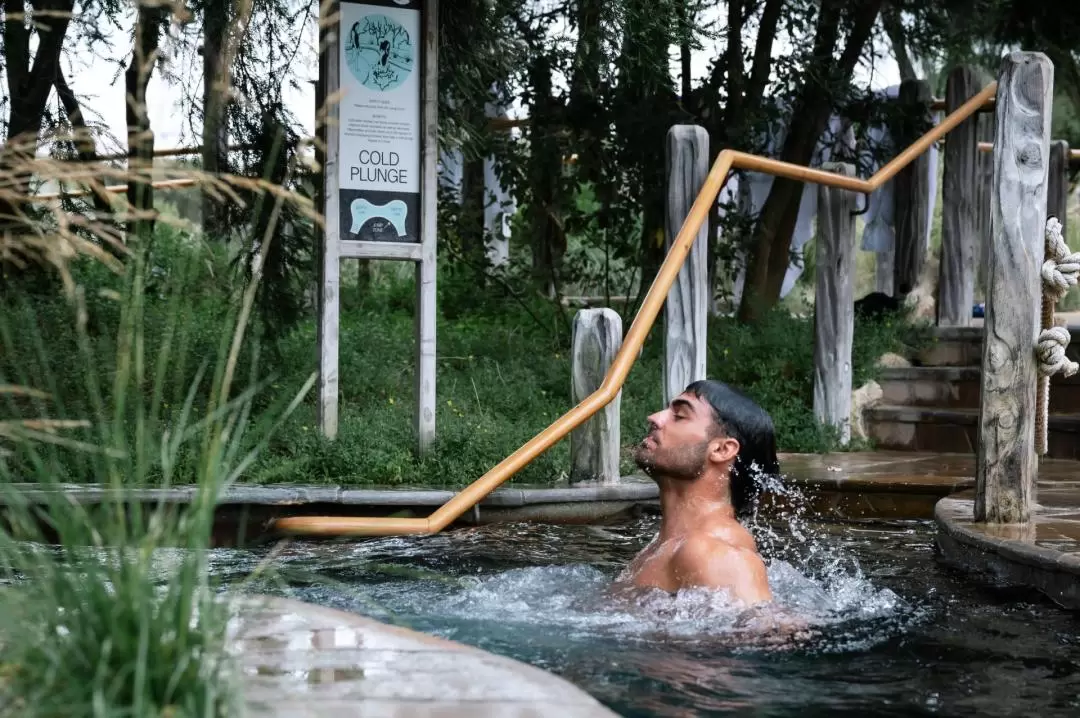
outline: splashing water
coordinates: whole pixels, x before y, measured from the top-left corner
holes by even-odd
[[[832,651],[857,650],[892,636],[920,614],[917,608],[887,588],[876,588],[838,542],[806,517],[807,499],[789,482],[762,477],[768,491],[785,499],[782,509],[760,511],[748,525],[758,542],[774,595],[773,605],[748,611],[730,602],[723,592],[685,590],[673,595],[657,590],[618,591],[612,586],[616,576],[655,533],[658,519],[652,515],[623,526],[553,526],[538,524],[499,525],[420,538],[397,537],[354,543],[295,543],[277,560],[291,596],[420,628],[448,637],[486,644],[510,633],[526,633],[534,644],[660,641],[708,641],[742,650],[796,648]],[[243,567],[240,555],[218,556],[219,569],[235,572]],[[259,589],[276,593],[270,585]]]

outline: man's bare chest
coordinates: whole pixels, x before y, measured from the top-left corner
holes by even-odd
[[[677,582],[672,574],[671,562],[676,549],[677,542],[669,541],[668,542],[651,544],[640,552],[628,566],[626,574],[626,580],[636,586],[657,588],[671,592],[678,590]]]

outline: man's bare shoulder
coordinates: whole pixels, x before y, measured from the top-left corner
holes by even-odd
[[[719,561],[740,563],[747,562],[761,562],[753,538],[745,529],[735,530],[726,527],[722,529],[702,530],[688,535],[682,542],[673,557],[676,563],[715,563]]]
[[[736,598],[748,603],[754,603],[771,600],[765,565],[758,553],[752,536],[742,527],[725,526],[698,531],[686,537],[672,557],[672,565],[676,576],[682,585],[729,590]]]

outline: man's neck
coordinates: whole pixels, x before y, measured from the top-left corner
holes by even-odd
[[[658,481],[662,517],[659,538],[663,541],[684,536],[700,528],[707,523],[713,523],[719,520],[735,520],[734,508],[725,496],[728,490],[717,481],[709,481],[703,477],[695,480],[685,480],[662,478]]]

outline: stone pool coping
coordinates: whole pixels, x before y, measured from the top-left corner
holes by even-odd
[[[846,452],[831,454],[780,454],[781,466],[791,483],[799,487],[810,514],[826,518],[859,519],[932,519],[934,506],[940,498],[974,486],[973,457],[965,455],[922,454],[911,452]],[[217,503],[217,512],[257,534],[270,527],[275,517],[310,514],[371,515],[426,515],[452,498],[457,490],[448,488],[398,487],[356,487],[305,485],[260,485],[238,484],[225,490]],[[644,476],[630,475],[612,483],[559,484],[543,486],[517,484],[497,488],[458,521],[464,525],[529,520],[572,523],[604,521],[657,507],[658,487]],[[60,484],[45,490],[34,484],[19,484],[18,501],[43,502],[62,494],[65,499],[89,505],[120,499],[126,502],[180,504],[191,502],[197,494],[194,486],[116,490],[102,485]],[[766,506],[790,502],[790,498],[766,496]],[[13,496],[0,495],[0,508]]]
[[[974,522],[974,492],[967,492],[940,500],[935,508],[934,518],[938,528],[937,543],[942,557],[947,563],[997,587],[1034,589],[1061,607],[1072,610],[1080,609],[1080,481],[1073,487],[1039,487],[1049,489],[1049,502],[1038,505],[1030,522],[1024,524],[996,525]]]
[[[228,487],[219,498],[218,505],[240,504],[273,506],[315,504],[333,504],[363,506],[440,506],[455,496],[458,491],[449,489],[397,488],[349,488],[338,486],[298,485],[239,485]],[[534,504],[609,501],[632,501],[654,499],[658,496],[656,484],[637,477],[624,477],[619,483],[558,487],[498,488],[480,502],[482,506],[505,507],[520,507]],[[118,497],[145,502],[190,503],[198,492],[194,486],[177,486],[166,488],[124,489],[117,491],[102,485],[80,484],[58,484],[56,490],[35,488],[38,484],[12,484],[19,492],[20,500],[41,500],[60,491],[68,498],[87,504],[100,503]],[[0,506],[10,503],[6,497],[0,494]]]
[[[326,718],[357,715],[373,718],[404,716],[420,718],[521,718],[543,716],[574,718],[613,718],[618,715],[571,682],[533,666],[470,646],[387,624],[356,614],[285,598],[257,595],[242,598],[234,604],[237,618],[233,623],[230,645],[243,676],[244,701],[251,716],[287,716],[298,718]]]

